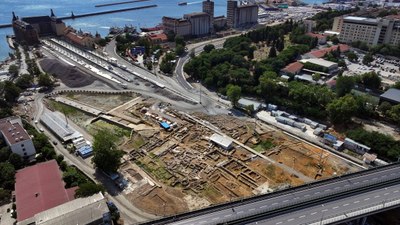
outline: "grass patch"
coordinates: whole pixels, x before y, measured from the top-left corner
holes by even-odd
[[[58,111],[63,113],[67,116],[72,116],[78,114],[79,111],[75,108],[58,102],[51,100],[47,103],[49,103],[49,105],[53,110]]]
[[[276,146],[275,145],[271,140],[266,140],[262,141],[252,149],[256,150],[258,152],[263,152],[272,148]]]
[[[120,139],[124,137],[129,137],[131,131],[128,129],[122,128],[118,126],[114,125],[103,120],[97,120],[97,121],[91,124],[86,128],[89,134],[93,135],[93,136],[100,130],[104,129],[109,131],[113,133]]]

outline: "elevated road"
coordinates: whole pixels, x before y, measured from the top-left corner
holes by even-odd
[[[345,218],[343,218],[345,211],[352,212],[365,209],[369,207],[379,207],[390,206],[391,202],[395,201],[400,198],[398,191],[400,186],[400,164],[396,163],[391,165],[334,178],[329,179],[269,194],[215,206],[209,208],[175,216],[152,222],[147,224],[173,224],[177,225],[190,224],[194,225],[205,224],[241,224],[253,222],[258,222],[258,224],[303,224],[314,223],[317,219],[321,220],[321,213],[323,213],[322,219],[327,217],[331,220],[335,217],[341,220],[352,217],[349,215]]]

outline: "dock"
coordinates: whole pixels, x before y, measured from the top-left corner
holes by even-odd
[[[154,4],[153,5],[149,5],[137,7],[133,7],[120,9],[104,11],[88,13],[81,14],[77,14],[75,15],[72,11],[70,16],[60,17],[59,18],[59,19],[64,20],[74,19],[79,18],[95,16],[100,15],[116,13],[121,12],[137,10],[151,8],[157,7],[159,5]],[[12,24],[0,24],[0,29],[12,27]]]
[[[140,2],[151,1],[149,0],[134,0],[130,1],[126,1],[120,2],[111,3],[101,4],[95,5],[95,7],[101,7],[112,6],[116,5],[127,4]]]

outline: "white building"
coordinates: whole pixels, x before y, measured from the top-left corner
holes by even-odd
[[[210,137],[210,141],[218,145],[226,150],[228,150],[232,148],[232,141],[228,138],[227,138],[215,133]]]
[[[356,41],[360,41],[365,42],[370,45],[385,44],[391,44],[396,45],[400,43],[400,18],[395,16],[390,16],[383,18],[372,18],[349,16],[344,17],[336,19],[333,26],[334,31],[340,32],[339,38],[341,42],[350,43]]]
[[[28,159],[30,156],[34,156],[36,152],[32,141],[29,135],[23,127],[22,122],[20,117],[9,117],[0,120],[0,130],[1,136],[5,141],[10,148],[12,152],[17,154],[24,158]]]

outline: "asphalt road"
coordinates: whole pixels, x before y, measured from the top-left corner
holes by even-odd
[[[217,211],[215,209],[207,214],[193,217],[179,221],[171,223],[177,225],[190,224],[194,225],[205,224],[214,224],[221,223],[241,217],[247,217],[255,214],[293,205],[294,204],[303,201],[308,201],[318,199],[330,195],[340,193],[347,190],[356,190],[369,184],[382,182],[391,179],[395,180],[400,178],[400,166],[398,166],[383,170],[373,170],[364,172],[360,175],[342,178],[338,180],[321,183],[295,191],[280,195],[270,195],[272,197],[257,201]],[[356,205],[357,206],[361,206],[374,203],[368,200],[372,199],[379,200],[374,196],[396,197],[400,196],[385,193],[384,189],[365,194],[359,195],[365,199],[369,197],[370,199],[365,200],[364,205]],[[277,217],[276,223],[265,223],[268,224],[275,224],[283,220],[292,219],[293,215],[300,215],[297,217],[303,217],[307,213],[302,210],[295,213],[297,214],[292,213]],[[321,211],[327,209],[325,212],[337,213],[337,210],[332,210],[336,201],[325,205],[328,208],[321,208]],[[344,200],[337,200],[337,204],[341,204],[340,208],[344,205],[351,207],[354,206],[357,202],[350,206],[350,199]],[[308,215],[304,217],[311,220],[316,218],[315,214],[320,216],[322,215],[307,211]],[[395,185],[393,190],[398,190],[399,185]],[[292,224],[300,224],[296,219]],[[310,211],[316,210],[313,206]],[[380,198],[380,202],[385,199]],[[270,221],[275,221],[273,217]],[[358,200],[353,200],[354,202]]]

